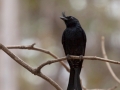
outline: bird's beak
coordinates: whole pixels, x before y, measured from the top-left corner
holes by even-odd
[[[67,18],[62,16],[60,16],[61,19],[65,21],[66,19],[67,21]]]
[[[65,12],[62,12],[62,16],[60,16],[61,19],[65,21],[65,20],[69,20],[66,18]]]

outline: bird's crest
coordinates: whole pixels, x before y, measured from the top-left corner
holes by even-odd
[[[65,17],[66,17],[65,12],[62,12],[62,16]]]

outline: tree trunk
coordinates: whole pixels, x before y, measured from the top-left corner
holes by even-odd
[[[1,21],[0,42],[1,43],[5,45],[12,45],[17,44],[18,38],[18,10],[19,12],[18,8],[19,4],[18,6],[18,0],[1,0]],[[17,72],[19,71],[17,67],[16,68],[16,63],[12,60],[11,59],[11,58],[2,51],[0,53],[0,90],[18,90],[17,77]],[[15,53],[15,49],[14,52],[12,53]]]

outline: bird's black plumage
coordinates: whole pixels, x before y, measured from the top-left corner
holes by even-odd
[[[65,16],[65,13],[62,13],[62,17],[60,17],[65,23],[66,24],[66,28],[63,33],[62,38],[62,42],[65,53],[65,55],[78,55],[76,56],[80,55],[78,56],[83,55],[84,57],[86,45],[86,35],[79,22],[75,17],[71,16]],[[69,81],[68,85],[67,90],[82,90],[82,88],[80,82],[79,76],[81,71],[83,60],[78,59],[77,61],[77,59],[73,60],[69,59],[67,60],[70,66],[70,74]]]

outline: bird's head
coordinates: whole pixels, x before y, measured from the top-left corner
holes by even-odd
[[[67,27],[73,27],[77,25],[80,25],[78,20],[74,17],[72,16],[66,16],[64,11],[63,13],[62,11],[62,16],[59,17],[65,22],[65,23]]]

